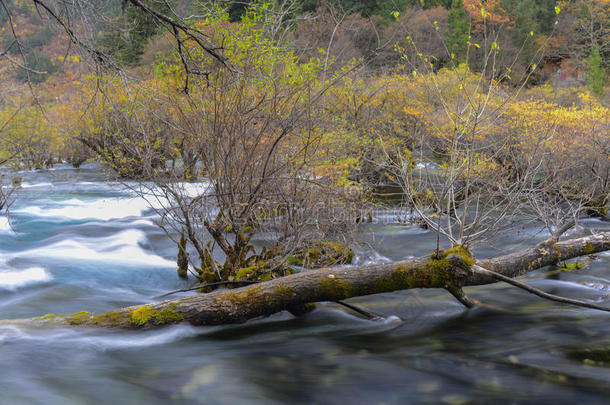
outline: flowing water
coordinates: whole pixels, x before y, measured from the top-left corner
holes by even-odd
[[[216,327],[175,326],[149,331],[125,331],[90,329],[34,329],[0,325],[0,404],[152,404],[177,403],[230,404],[320,404],[491,403],[610,403],[610,314],[547,302],[504,284],[466,289],[468,294],[499,309],[480,308],[468,311],[442,290],[406,291],[359,298],[349,301],[386,316],[384,321],[368,321],[332,304],[321,304],[316,311],[299,318],[284,313],[239,325]],[[85,310],[97,313],[151,301],[158,295],[187,285],[175,276],[175,247],[154,223],[155,215],[144,200],[134,197],[125,187],[104,181],[97,166],[77,169],[59,165],[52,170],[23,173],[23,187],[11,213],[11,224],[0,222],[0,319],[31,317],[48,313],[67,314]],[[541,270],[523,277],[526,282],[556,294],[584,299],[610,306],[610,254],[599,254],[578,271]],[[361,236],[374,250],[361,253],[358,260],[395,260],[431,252],[434,241],[433,233],[396,224],[369,224]],[[477,253],[481,256],[522,248],[546,237],[525,226],[519,232]],[[572,236],[610,228],[610,224],[590,219]]]

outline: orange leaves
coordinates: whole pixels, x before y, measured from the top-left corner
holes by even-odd
[[[500,0],[463,0],[464,7],[472,20],[473,26],[473,32],[482,31],[484,30],[486,26],[495,25],[509,25],[512,23],[508,15],[507,11],[500,6]]]

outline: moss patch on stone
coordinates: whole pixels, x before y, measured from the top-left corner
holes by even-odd
[[[278,268],[273,268],[272,262],[263,260],[257,260],[253,265],[242,268],[236,273],[235,279],[239,281],[249,280],[256,281],[267,281],[288,275],[294,274],[295,270],[289,266],[281,266]]]
[[[568,357],[574,360],[578,360],[582,361],[586,364],[593,365],[605,365],[610,364],[610,347],[593,347],[595,348],[578,349],[567,353]]]
[[[267,281],[271,280],[272,276],[270,270],[266,269],[264,264],[259,264],[240,269],[235,276],[236,280],[248,280],[263,281]]]
[[[583,268],[585,266],[581,263],[579,262],[576,262],[572,263],[562,263],[559,267],[565,270],[578,270]]]
[[[309,268],[319,268],[343,264],[351,264],[354,257],[354,251],[343,244],[336,242],[317,242],[308,248],[289,257],[288,258],[288,264]]]

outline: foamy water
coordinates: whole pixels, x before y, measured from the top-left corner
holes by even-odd
[[[95,220],[107,221],[113,219],[141,216],[150,207],[145,200],[136,198],[103,198],[105,199],[90,200],[72,199],[48,203],[51,207],[29,206],[14,211],[17,213],[22,213],[41,217],[54,218],[66,218],[76,220],[94,219]]]
[[[42,283],[50,281],[53,278],[43,268],[35,267],[23,270],[10,270],[0,271],[0,289],[6,289],[13,290],[28,285]]]
[[[189,325],[177,325],[166,328],[160,331],[132,332],[107,333],[99,335],[89,335],[70,329],[35,330],[22,328],[12,325],[0,325],[0,343],[23,342],[54,342],[62,346],[70,346],[81,349],[92,349],[98,351],[129,348],[149,347],[167,344],[197,334],[197,329]]]
[[[162,267],[175,267],[175,263],[160,256],[148,252],[140,245],[147,240],[143,231],[131,229],[105,237],[95,237],[76,239],[68,239],[38,248],[20,252],[12,257],[43,258],[49,258],[70,262],[77,260],[105,262],[116,264]]]
[[[34,183],[23,182],[22,184],[21,182],[21,187],[25,189],[32,188],[50,187],[54,187],[52,183],[48,182],[44,182]]]
[[[0,233],[8,233],[12,232],[12,229],[8,219],[5,215],[0,215]]]

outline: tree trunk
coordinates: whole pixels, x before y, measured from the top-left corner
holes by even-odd
[[[236,289],[218,291],[144,305],[130,307],[99,315],[83,312],[61,317],[51,314],[27,320],[3,320],[0,324],[35,323],[50,325],[75,325],[129,328],[143,328],[183,322],[188,322],[194,325],[211,325],[237,323],[287,310],[297,312],[304,310],[308,303],[342,300],[353,297],[414,288],[443,288],[453,292],[464,286],[480,285],[496,282],[493,278],[474,272],[471,268],[474,264],[509,277],[514,277],[567,259],[610,250],[610,231],[595,235],[556,243],[551,239],[534,247],[495,258],[476,261],[460,246],[444,251],[440,256],[433,255],[396,262],[349,267],[327,268],[304,272]]]

